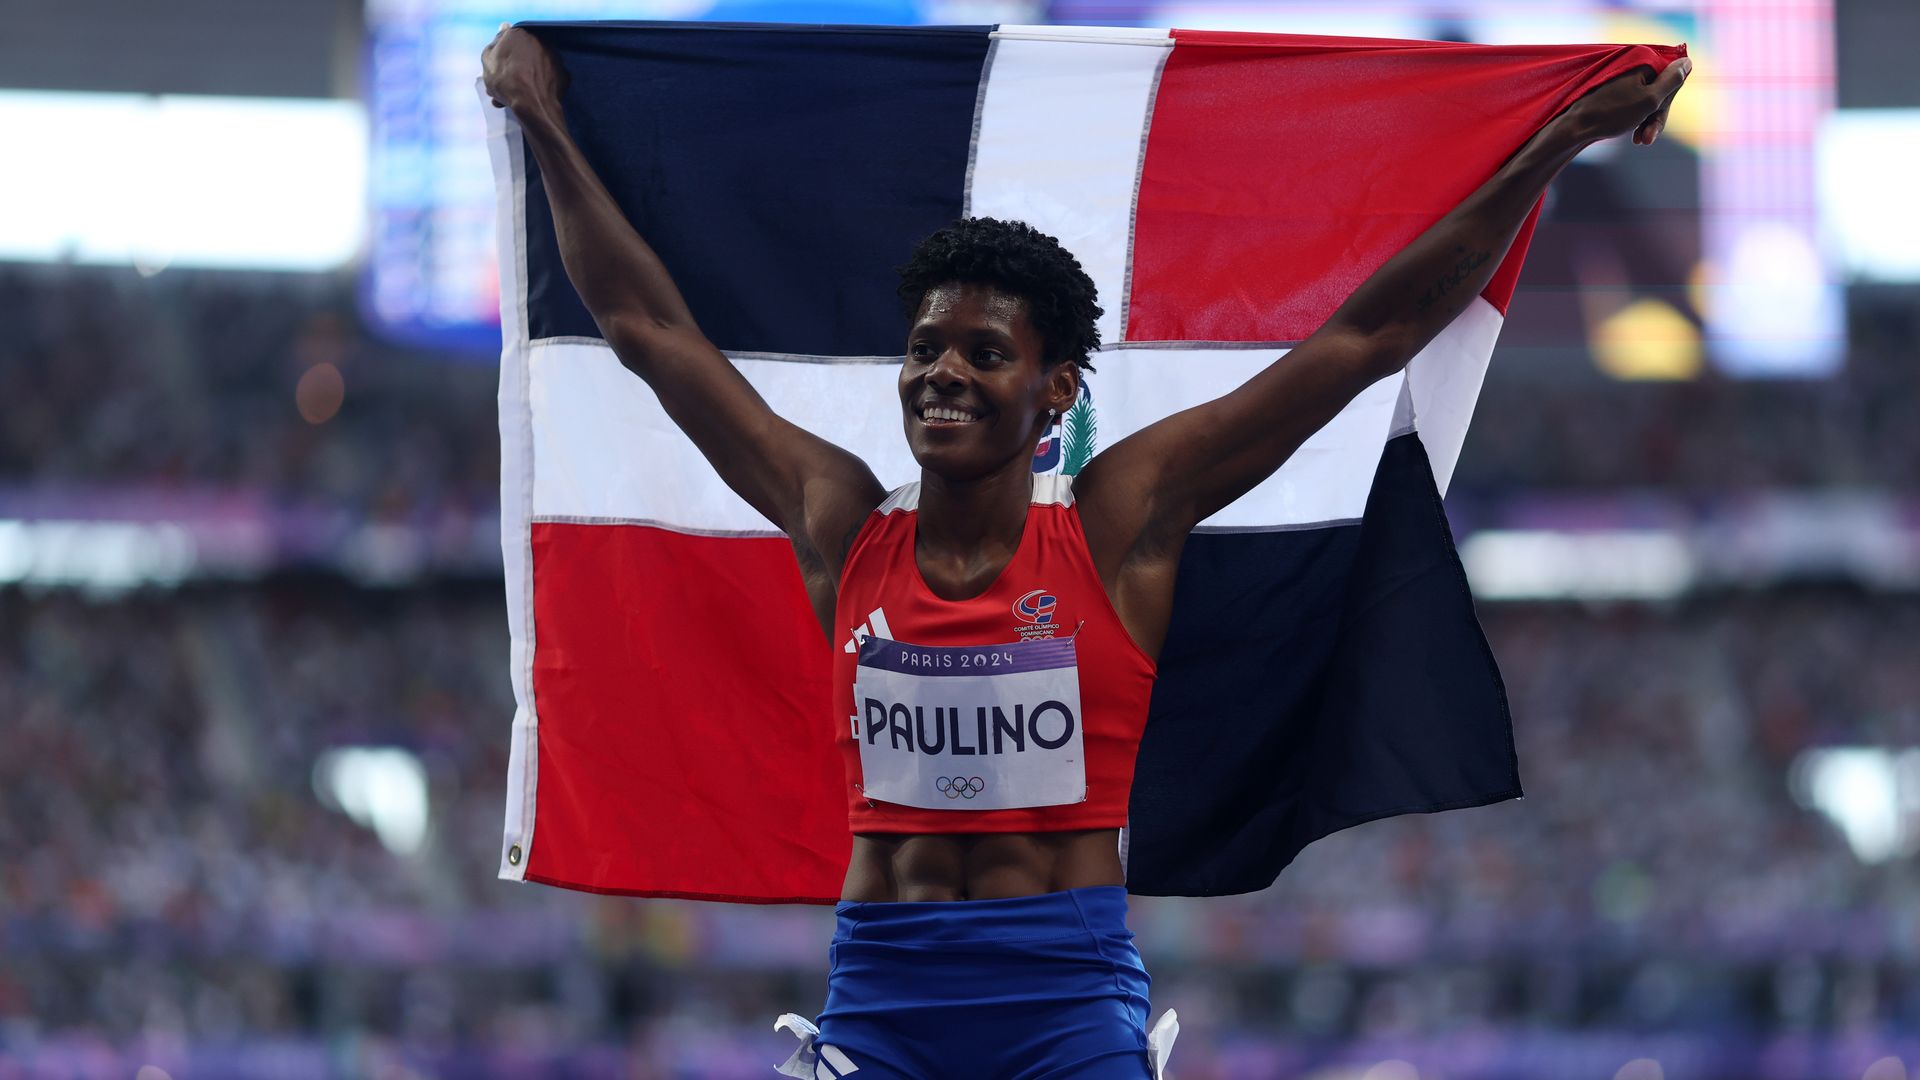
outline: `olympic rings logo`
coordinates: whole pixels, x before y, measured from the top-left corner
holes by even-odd
[[[965,798],[972,799],[985,790],[985,781],[979,777],[942,777],[936,778],[935,785],[936,790],[951,799]]]

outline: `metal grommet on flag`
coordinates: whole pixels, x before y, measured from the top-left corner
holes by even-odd
[[[510,847],[507,853],[507,860],[509,864],[516,867],[520,864],[522,857],[521,849],[519,845],[515,844]]]

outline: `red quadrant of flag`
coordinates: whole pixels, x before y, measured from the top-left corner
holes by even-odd
[[[596,892],[621,882],[613,891],[759,902],[812,902],[839,894],[850,854],[841,763],[832,740],[829,647],[805,597],[791,545],[783,538],[706,537],[650,527],[536,523],[532,527],[535,631],[533,687],[539,715],[538,842],[531,847],[528,879]]]
[[[1562,109],[1594,86],[1641,63],[1662,68],[1683,50],[1624,45],[1597,57],[1593,46],[1497,48],[1436,43],[1178,30],[1154,100],[1138,196],[1126,338],[1135,341],[1298,341],[1315,331],[1361,282],[1488,179],[1487,161],[1502,161]],[[1504,314],[1511,297],[1539,207],[1537,203],[1483,296]]]

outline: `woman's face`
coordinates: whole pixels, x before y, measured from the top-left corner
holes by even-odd
[[[984,284],[948,283],[928,290],[907,337],[907,355],[898,378],[905,431],[913,456],[923,468],[950,479],[973,479],[992,473],[1014,461],[1030,459],[1047,423],[1048,411],[1068,408],[1078,391],[1077,370],[1069,363],[1045,369],[1043,339],[1030,320],[1025,299]]]

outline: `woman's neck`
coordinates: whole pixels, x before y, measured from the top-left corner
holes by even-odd
[[[1033,476],[1029,462],[1018,461],[978,479],[954,480],[923,471],[918,506],[918,549],[935,557],[976,556],[1017,548],[1022,535],[1032,492]]]

